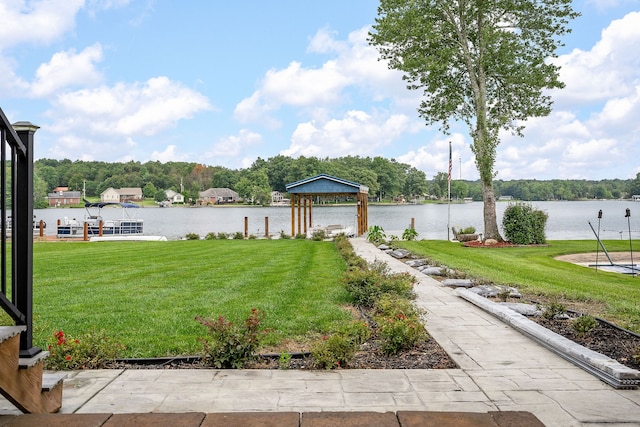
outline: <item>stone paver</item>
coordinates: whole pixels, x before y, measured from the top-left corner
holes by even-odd
[[[415,420],[424,420],[429,411],[437,412],[436,417],[448,417],[441,412],[475,413],[489,425],[509,425],[509,414],[530,413],[547,426],[640,426],[640,390],[616,390],[544,348],[484,311],[455,295],[455,291],[382,252],[362,239],[352,239],[355,251],[368,261],[384,260],[393,271],[413,273],[418,279],[416,304],[427,311],[426,318],[428,331],[458,365],[460,369],[432,370],[346,370],[326,371],[234,370],[104,370],[72,372],[64,385],[62,414],[91,414],[194,413],[208,414],[202,425],[219,425],[208,415],[230,414],[279,413],[300,414],[310,422],[323,418],[312,414],[351,413],[354,425],[358,425],[359,414],[397,414],[398,419]],[[0,397],[0,427],[23,417],[10,418],[20,413]],[[503,421],[492,415],[506,410]],[[242,415],[229,415],[228,420],[239,420]],[[372,419],[385,419],[384,415],[375,415]],[[449,413],[449,420],[457,415]]]

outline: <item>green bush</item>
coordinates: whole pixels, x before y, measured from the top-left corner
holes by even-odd
[[[476,230],[475,227],[471,226],[469,226],[464,228],[459,231],[460,234],[475,234]]]
[[[533,208],[530,204],[524,203],[516,203],[509,205],[505,211],[502,224],[506,239],[512,243],[525,245],[532,244],[542,244],[546,242],[545,228],[548,215],[544,212]]]
[[[52,370],[97,369],[108,367],[108,363],[113,362],[126,347],[114,339],[109,339],[104,330],[92,331],[79,336],[76,338],[65,334],[61,329],[53,333],[49,341],[47,348],[49,352],[49,357],[45,359],[45,368]]]
[[[363,321],[354,321],[340,328],[332,334],[323,336],[321,339],[314,343],[311,349],[311,353],[315,367],[321,369],[331,369],[335,368],[346,367],[357,351],[360,345],[366,341],[370,335],[369,327]]]
[[[415,229],[411,228],[406,228],[408,229],[405,229],[402,235],[402,239],[409,241],[415,240],[417,238],[418,234],[418,233]]]
[[[233,235],[233,239],[238,240],[243,240],[244,238],[244,234],[241,232],[235,232]]]
[[[365,269],[355,268],[351,268],[344,272],[343,283],[350,294],[355,304],[367,307],[373,307],[376,301],[381,295],[388,294],[396,295],[408,299],[413,297],[413,286],[415,278],[407,273],[391,274],[380,271],[380,266],[373,264]]]
[[[242,368],[245,362],[254,358],[254,351],[258,348],[260,341],[260,324],[264,316],[258,309],[254,308],[245,320],[244,325],[236,325],[221,315],[216,319],[204,318],[199,316],[194,319],[207,328],[207,338],[199,338],[203,345],[204,359],[211,366],[218,368]]]
[[[383,352],[388,355],[396,354],[403,350],[411,348],[429,337],[420,319],[420,312],[409,300],[390,295],[383,295],[376,303],[376,322]]]
[[[587,335],[594,329],[598,326],[598,322],[593,316],[589,315],[581,315],[573,320],[572,327],[577,334],[582,337]]]
[[[302,240],[306,239],[306,234],[302,233],[297,233],[299,234],[296,234],[294,238],[297,239]]]
[[[185,237],[186,240],[199,240],[200,238],[199,234],[195,233],[187,233]]]
[[[229,234],[224,232],[218,232],[217,235],[217,239],[222,240],[227,240],[229,238]]]
[[[556,301],[552,301],[545,307],[542,313],[542,317],[549,320],[566,313],[566,309],[565,305],[561,303]]]
[[[367,239],[368,241],[377,245],[383,243],[386,237],[384,230],[381,226],[375,225],[371,225],[368,230]]]
[[[217,237],[216,233],[212,232],[211,232],[206,235],[205,240],[215,240]]]
[[[285,230],[281,230],[280,233],[280,239],[289,239],[292,237],[283,231]]]
[[[312,236],[312,240],[317,241],[322,241],[325,239],[326,235],[325,231],[323,230],[317,230],[313,232]]]

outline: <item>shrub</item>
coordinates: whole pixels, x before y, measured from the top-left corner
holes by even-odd
[[[372,243],[376,244],[380,244],[385,241],[384,240],[386,237],[384,230],[381,226],[375,225],[373,225],[369,227],[367,236],[367,240]]]
[[[306,239],[306,234],[302,233],[299,233],[295,235],[295,239],[303,240]]]
[[[353,357],[361,344],[369,338],[370,334],[368,326],[363,321],[354,321],[342,327],[330,335],[324,336],[312,346],[311,353],[315,367],[322,369],[331,369],[347,366],[349,362]]]
[[[548,304],[544,309],[542,313],[542,317],[549,320],[566,313],[566,308],[561,302],[553,301]]]
[[[515,244],[520,244],[524,245],[531,244],[541,244],[546,242],[545,228],[548,215],[544,212],[533,208],[530,204],[522,203],[510,204],[505,211],[503,218],[502,224],[506,239]]]
[[[326,234],[324,230],[317,230],[313,232],[312,236],[312,240],[317,241],[322,241],[324,240],[326,236],[325,234]]]
[[[408,229],[405,229],[402,235],[402,239],[410,241],[417,239],[418,233],[415,229],[411,228],[406,228]]]
[[[233,235],[233,239],[239,240],[243,240],[244,238],[244,234],[241,232],[235,232]]]
[[[76,338],[65,334],[61,329],[53,333],[47,347],[50,356],[45,360],[45,369],[58,370],[89,369],[97,369],[107,367],[108,363],[114,361],[125,348],[125,346],[115,340],[110,340],[105,331],[103,330],[88,332]]]
[[[360,257],[356,255],[351,244],[346,236],[342,235],[335,236],[334,242],[338,251],[343,259],[344,259],[348,266],[353,267],[359,269],[363,269],[367,268],[367,264],[365,260]]]
[[[280,233],[280,239],[289,239],[292,237],[283,231],[285,230],[281,230]]]
[[[598,326],[598,322],[593,316],[589,315],[581,315],[573,320],[572,325],[573,330],[580,336],[582,337],[587,335],[594,329]]]
[[[282,352],[279,356],[278,363],[279,369],[283,370],[287,370],[289,367],[290,362],[292,358],[292,357],[291,353]]]
[[[211,232],[206,235],[205,240],[215,240],[217,238],[216,233],[212,232]]]
[[[374,264],[365,269],[355,268],[348,269],[343,276],[343,283],[353,299],[356,305],[361,305],[365,307],[373,307],[377,299],[384,294],[393,294],[405,298],[413,298],[413,286],[415,278],[407,273],[393,274],[389,274],[385,272],[380,272],[380,266]]]
[[[195,233],[187,233],[185,237],[186,240],[199,240],[200,238],[199,234]]]
[[[204,318],[199,316],[194,319],[207,328],[207,338],[199,338],[203,345],[204,358],[209,365],[218,368],[241,368],[245,362],[253,358],[254,351],[258,348],[260,336],[259,326],[264,316],[258,309],[252,308],[251,312],[245,320],[244,325],[236,325],[221,315],[216,319]]]
[[[380,297],[376,304],[376,319],[383,352],[388,355],[396,354],[401,351],[412,347],[429,337],[420,319],[420,312],[409,300],[390,295],[385,295]]]
[[[469,226],[464,228],[459,231],[460,234],[475,234],[476,230],[475,227],[471,226]]]
[[[217,235],[217,239],[221,240],[225,240],[229,238],[229,234],[224,232],[218,232]]]

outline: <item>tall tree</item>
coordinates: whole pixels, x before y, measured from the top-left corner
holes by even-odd
[[[388,60],[390,68],[402,71],[410,89],[422,89],[424,94],[418,111],[428,124],[439,123],[443,132],[448,133],[450,120],[463,120],[467,125],[473,140],[472,149],[483,186],[485,237],[501,240],[496,217],[495,195],[493,187],[495,157],[501,128],[522,136],[523,121],[530,117],[544,116],[550,114],[552,101],[543,89],[564,87],[558,79],[558,67],[549,61],[561,44],[559,37],[570,31],[567,27],[569,20],[577,16],[571,7],[571,0],[381,0],[376,21],[369,42],[378,48],[382,59]]]

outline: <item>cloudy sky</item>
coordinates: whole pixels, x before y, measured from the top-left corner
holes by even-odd
[[[365,40],[377,13],[378,0],[246,0],[224,1],[192,0],[0,0],[0,106],[11,121],[27,120],[42,127],[36,134],[36,158],[113,161],[190,161],[236,169],[249,166],[257,157],[268,158],[277,155],[331,157],[350,155],[387,157],[416,166],[430,177],[447,169],[449,140],[453,144],[454,178],[478,179],[466,127],[453,125],[453,135],[442,136],[436,127],[427,127],[416,113],[421,93],[406,90],[399,74],[389,70]],[[640,13],[640,0],[577,0],[573,7],[581,13],[557,59],[566,88],[554,93],[554,110],[549,117],[528,121],[524,138],[503,135],[496,164],[499,179],[577,179],[634,178],[640,171]]]

